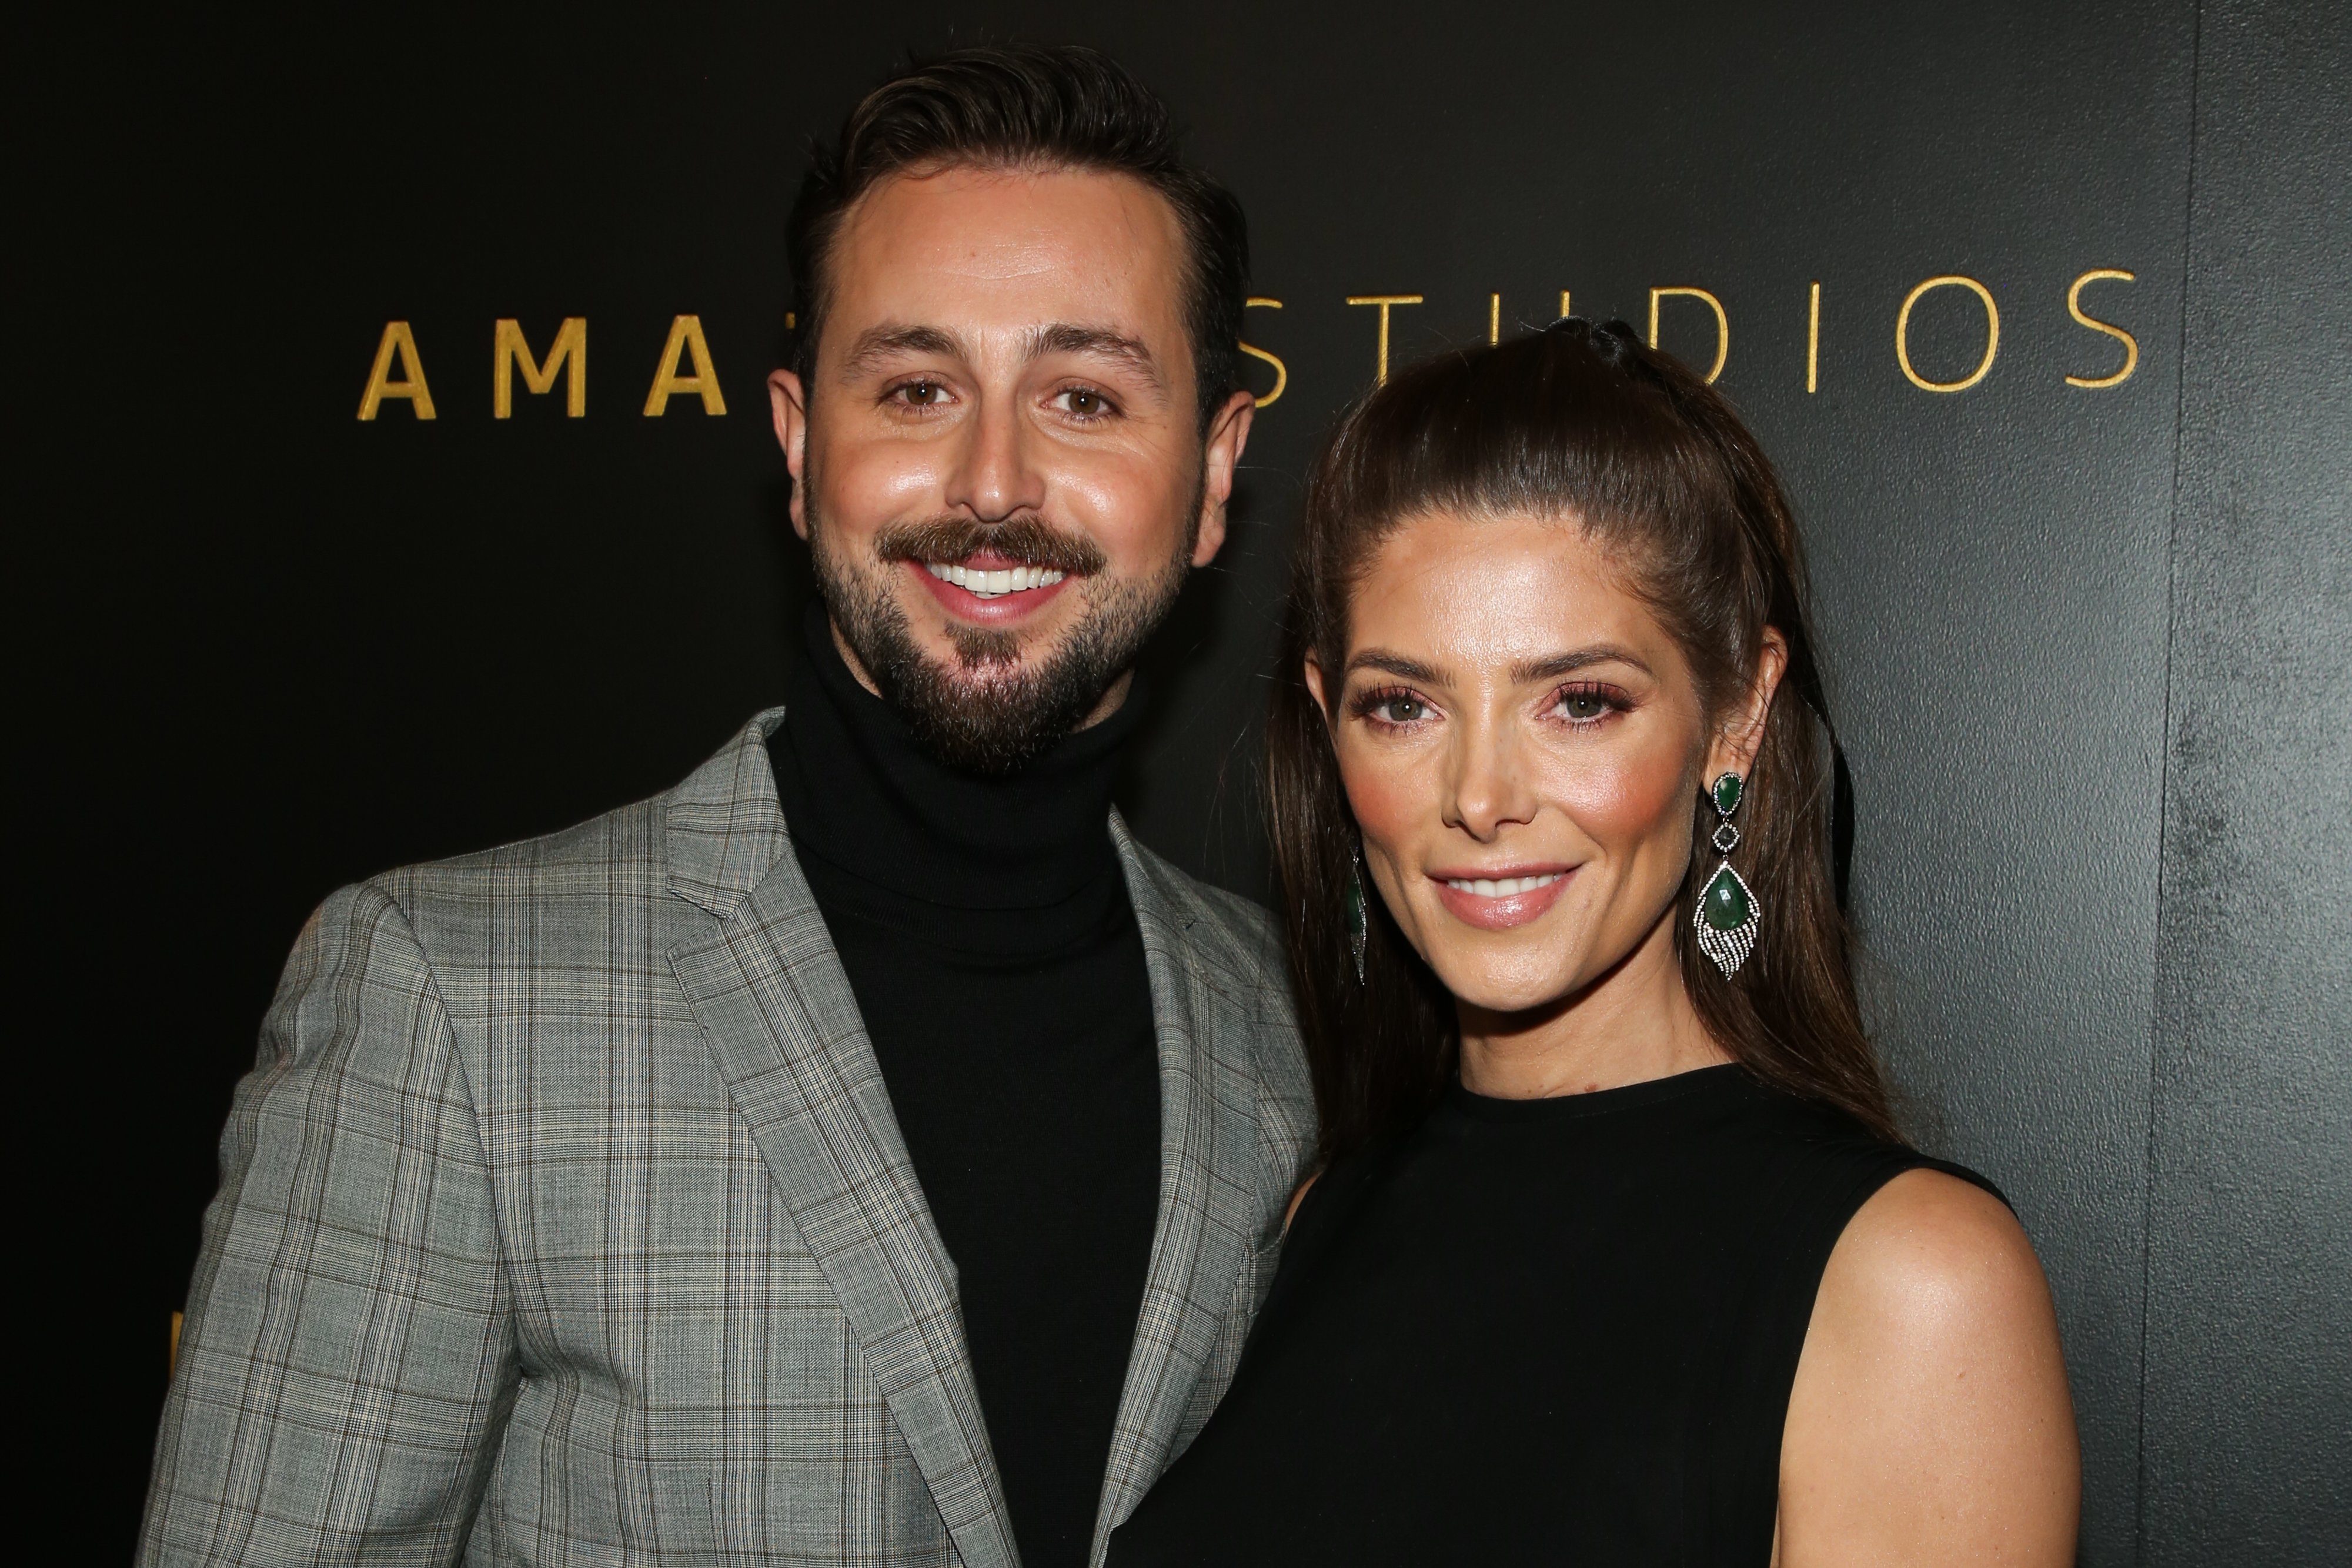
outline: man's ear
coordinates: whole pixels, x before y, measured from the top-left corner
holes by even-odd
[[[808,423],[803,382],[794,371],[780,369],[772,371],[768,381],[775,434],[786,458],[793,484],[789,510],[794,531],[804,540],[809,537],[804,499]]]
[[[1749,778],[1766,731],[1766,723],[1773,698],[1789,664],[1787,638],[1775,627],[1764,628],[1755,679],[1748,692],[1726,716],[1710,747],[1705,783],[1727,771],[1738,774],[1744,781]]]
[[[1235,476],[1254,418],[1256,399],[1245,390],[1234,392],[1212,419],[1205,449],[1202,496],[1191,564],[1195,567],[1206,566],[1219,553],[1226,536],[1226,512]]]

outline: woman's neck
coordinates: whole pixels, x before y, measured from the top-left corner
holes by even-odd
[[[1633,952],[1592,985],[1551,1008],[1523,1013],[1496,1013],[1457,1002],[1463,1086],[1475,1093],[1503,1099],[1547,1098],[1623,1086],[1727,1062],[1732,1060],[1706,1030],[1684,985],[1674,940],[1672,906]]]

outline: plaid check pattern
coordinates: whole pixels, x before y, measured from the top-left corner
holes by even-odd
[[[230,1117],[151,1486],[141,1557],[145,1563],[1015,1564],[1017,1558],[962,1337],[954,1272],[919,1188],[844,972],[789,845],[764,748],[782,710],[769,711],[672,792],[546,839],[391,873],[330,897],[299,939]],[[1100,1505],[1094,1556],[1221,1396],[1271,1274],[1286,1202],[1312,1152],[1312,1103],[1269,920],[1253,905],[1183,877],[1111,819],[1149,962],[1161,1072],[1162,1182],[1150,1267]]]

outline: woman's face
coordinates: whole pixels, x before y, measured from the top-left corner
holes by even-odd
[[[1318,699],[1340,682],[1333,742],[1372,881],[1405,935],[1460,1003],[1499,1014],[1538,1009],[1582,992],[1652,936],[1663,937],[1689,862],[1696,792],[1720,769],[1746,772],[1753,747],[1713,733],[1680,646],[1574,521],[1433,514],[1406,522],[1381,546],[1355,596],[1345,669],[1307,671]]]

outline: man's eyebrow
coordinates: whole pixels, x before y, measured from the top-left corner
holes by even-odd
[[[1540,660],[1514,664],[1511,673],[1513,684],[1526,684],[1555,678],[1591,665],[1606,663],[1622,663],[1630,664],[1645,674],[1652,673],[1647,664],[1628,650],[1612,645],[1602,644],[1555,654]]]
[[[1066,323],[1057,323],[1031,329],[1026,356],[1032,360],[1053,354],[1085,355],[1120,361],[1160,389],[1165,382],[1155,356],[1141,340],[1111,329]]]
[[[920,325],[892,326],[885,325],[870,329],[855,340],[842,363],[845,373],[857,373],[871,370],[882,362],[900,355],[929,354],[963,358],[962,345],[955,336],[939,328]]]
[[[1377,670],[1407,680],[1433,685],[1443,684],[1443,678],[1435,667],[1379,648],[1361,650],[1350,658],[1344,673],[1352,673],[1360,669]]]

